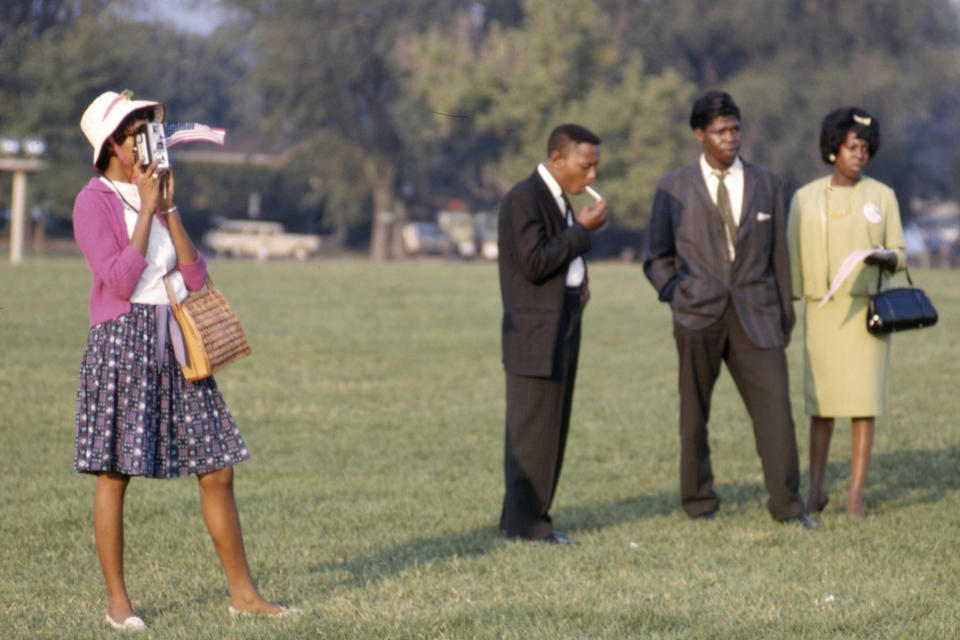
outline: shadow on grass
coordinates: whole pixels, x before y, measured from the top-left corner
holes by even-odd
[[[957,470],[960,459],[960,444],[938,450],[909,450],[873,455],[868,478],[867,495],[874,506],[893,503],[895,508],[919,502],[934,502],[960,488],[960,475]],[[336,563],[325,563],[311,568],[317,572],[348,574],[333,585],[366,585],[414,566],[461,557],[478,557],[497,550],[508,544],[493,525],[464,532],[424,536],[362,556]],[[678,522],[685,520],[676,491],[663,491],[651,494],[601,503],[562,507],[553,512],[554,521],[560,530],[572,533],[601,530],[650,518],[676,514]],[[763,483],[722,483],[717,486],[717,493],[722,497],[721,513],[738,514],[766,508],[767,493]],[[827,483],[835,483],[849,476],[849,460],[830,462],[827,473]]]
[[[947,494],[960,490],[960,445],[953,445],[939,449],[920,449],[896,451],[871,456],[866,483],[866,496],[868,506],[894,508],[912,504],[937,502]],[[845,485],[849,475],[849,459],[828,464],[826,485],[837,484],[840,479]],[[838,495],[840,504],[845,499]]]
[[[467,558],[478,557],[503,548],[506,544],[525,544],[506,541],[494,524],[498,514],[491,514],[491,525],[464,532],[418,537],[404,543],[380,550],[371,554],[335,563],[324,563],[311,569],[331,574],[342,573],[348,574],[332,586],[359,584],[363,586],[414,566],[461,557]],[[564,532],[573,532],[603,529],[655,516],[666,515],[677,509],[676,497],[671,491],[596,504],[560,508],[553,513],[554,520]]]
[[[887,510],[913,504],[936,502],[949,493],[960,490],[960,444],[937,449],[917,449],[894,451],[872,455],[869,464],[865,489],[868,508],[884,506]],[[721,511],[725,513],[744,513],[761,506],[765,508],[767,497],[765,486],[760,483],[725,483],[717,486],[716,491],[722,498]],[[850,470],[850,458],[841,458],[828,463],[825,479],[825,487],[831,494],[831,508],[841,508],[845,500],[843,492],[848,486]],[[805,498],[808,481],[808,469],[801,463],[801,498]]]

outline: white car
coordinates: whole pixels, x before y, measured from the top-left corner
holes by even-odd
[[[311,234],[303,234],[287,233],[280,222],[235,219],[226,220],[217,227],[203,234],[203,242],[218,255],[228,255],[236,257],[252,257],[262,260],[272,257],[291,257],[301,261],[319,250],[321,240],[319,236]]]
[[[448,235],[437,224],[428,222],[411,222],[403,225],[401,234],[404,250],[409,254],[436,254],[449,255],[454,251],[454,244]]]

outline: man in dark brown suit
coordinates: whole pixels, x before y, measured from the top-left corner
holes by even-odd
[[[549,512],[560,473],[570,418],[579,347],[581,314],[589,297],[583,255],[591,248],[590,232],[600,227],[608,216],[605,200],[595,201],[574,216],[565,193],[581,194],[595,178],[599,157],[599,137],[579,125],[567,124],[556,127],[548,139],[548,157],[528,178],[515,185],[504,198],[499,215],[499,275],[503,306],[502,355],[506,376],[506,428],[504,462],[506,488],[499,528],[506,537],[560,544],[576,543],[554,531]]]
[[[794,324],[782,186],[778,175],[740,159],[740,110],[727,93],[712,91],[696,100],[689,122],[704,151],[698,161],[670,172],[659,180],[646,235],[647,251],[643,269],[661,299],[672,306],[679,365],[681,462],[681,500],[686,513],[694,519],[712,519],[721,500],[714,491],[707,426],[711,395],[723,361],[727,366],[749,413],[769,497],[768,508],[774,519],[814,527],[798,494],[798,455],[789,397],[785,349]]]

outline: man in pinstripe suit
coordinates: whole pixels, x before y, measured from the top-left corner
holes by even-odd
[[[499,527],[506,537],[560,544],[576,543],[554,531],[549,512],[560,473],[569,425],[580,338],[580,318],[589,296],[583,255],[591,248],[590,232],[600,227],[607,218],[607,205],[600,199],[574,215],[565,193],[580,194],[595,179],[599,156],[599,137],[577,124],[558,125],[548,139],[548,157],[530,176],[513,187],[501,204],[498,233],[500,286],[503,305],[502,355],[506,376],[506,429],[504,454],[505,494]]]
[[[643,269],[662,300],[671,304],[679,362],[681,465],[681,500],[686,513],[694,519],[711,519],[721,502],[714,490],[707,426],[711,395],[723,361],[727,366],[748,410],[769,496],[768,507],[774,519],[814,527],[798,494],[798,456],[789,396],[785,348],[795,321],[786,243],[784,200],[780,178],[769,171],[740,159],[740,110],[727,93],[713,91],[696,100],[689,122],[704,151],[698,161],[670,172],[659,181],[646,234],[647,250]]]

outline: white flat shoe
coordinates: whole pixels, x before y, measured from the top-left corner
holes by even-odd
[[[139,617],[134,615],[127,618],[121,623],[116,621],[108,614],[105,619],[114,629],[128,631],[137,631],[146,629],[146,623]]]
[[[282,617],[296,615],[302,613],[300,609],[293,607],[288,607],[281,605],[277,605],[280,610],[274,613],[257,614],[248,611],[234,608],[231,604],[228,609],[231,616],[243,616],[264,615],[268,617]]]

